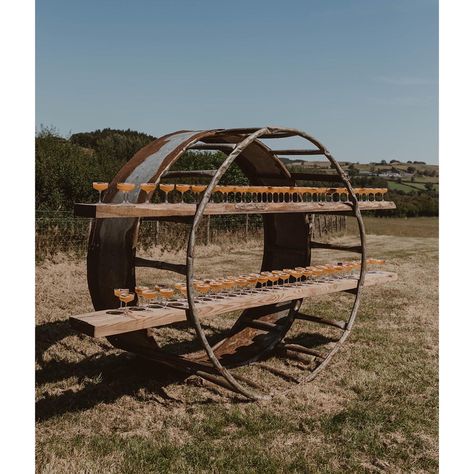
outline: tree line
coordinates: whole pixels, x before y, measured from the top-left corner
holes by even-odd
[[[94,202],[97,198],[97,193],[91,187],[93,181],[110,181],[124,164],[141,148],[155,139],[152,135],[130,130],[103,129],[90,132],[73,134],[69,138],[63,137],[53,128],[42,128],[37,134],[35,144],[36,173],[35,200],[36,209],[40,211],[71,211],[75,202]],[[413,190],[409,193],[398,191],[390,191],[388,198],[397,204],[397,209],[389,213],[398,216],[431,216],[438,215],[438,194],[434,190],[422,191]],[[216,169],[226,157],[221,152],[185,152],[185,154],[172,168],[177,170],[196,169]],[[237,165],[233,164],[221,180],[221,184],[247,184],[248,180]],[[353,184],[357,186],[365,186],[386,187],[388,182],[378,177],[353,177]],[[199,182],[199,178],[196,178],[187,182]]]

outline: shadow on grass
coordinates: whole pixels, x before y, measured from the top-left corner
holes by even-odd
[[[36,385],[39,387],[45,384],[62,382],[74,377],[82,387],[78,390],[74,389],[65,390],[58,394],[47,394],[36,403],[36,421],[44,421],[54,417],[91,408],[101,403],[111,403],[125,395],[140,397],[139,392],[143,391],[153,394],[158,402],[182,402],[169,396],[165,390],[167,386],[183,382],[190,376],[127,352],[116,353],[116,349],[100,342],[106,351],[112,351],[87,356],[81,361],[52,360],[44,362],[43,353],[50,347],[61,342],[63,338],[77,334],[65,320],[41,325],[36,328],[36,358],[41,367],[36,374]],[[303,343],[308,347],[315,348],[335,340],[318,334],[304,333],[286,342]],[[214,403],[210,399],[196,403]],[[271,354],[262,360],[271,359]],[[239,396],[235,401],[242,401]],[[236,396],[229,392],[231,398]],[[210,339],[218,336],[213,334]]]
[[[78,377],[84,386],[78,391],[72,389],[64,391],[59,394],[48,395],[36,402],[36,421],[42,421],[71,412],[76,412],[91,408],[100,403],[111,403],[125,395],[137,396],[139,391],[144,390],[153,394],[165,401],[176,401],[165,392],[164,388],[171,384],[182,382],[187,376],[167,369],[157,364],[126,353],[119,354],[109,354],[92,357],[79,362],[52,361],[46,364],[37,372],[36,381],[38,385],[54,381],[64,380],[74,376]]]

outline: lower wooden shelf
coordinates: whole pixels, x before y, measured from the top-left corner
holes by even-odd
[[[147,204],[105,204],[101,203],[91,204],[75,203],[74,208],[75,216],[96,218],[147,217],[194,216],[196,209],[196,204],[167,203]],[[348,202],[299,202],[277,203],[238,202],[236,203],[208,203],[204,211],[204,215],[239,214],[299,213],[323,213],[347,212],[352,210],[352,204]],[[359,201],[360,211],[396,209],[395,203],[391,201]]]
[[[202,319],[229,312],[308,297],[314,297],[356,288],[358,279],[355,275],[337,278],[328,278],[314,282],[275,288],[267,291],[256,290],[245,294],[196,303],[198,315]],[[87,335],[94,337],[104,337],[147,328],[163,326],[186,320],[185,303],[181,307],[171,306],[164,308],[147,309],[142,311],[130,311],[128,315],[112,310],[99,311],[70,317],[70,322],[73,328]],[[397,273],[378,271],[371,271],[366,274],[365,286],[372,286],[386,283],[397,280]]]

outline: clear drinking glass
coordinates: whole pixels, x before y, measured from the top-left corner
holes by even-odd
[[[170,288],[161,288],[159,291],[160,295],[163,299],[164,308],[165,307],[168,305],[170,299],[173,297],[174,293],[174,289]]]
[[[133,183],[117,183],[117,189],[122,192],[123,192],[123,199],[122,204],[130,204],[129,201],[129,192],[133,191],[135,188],[135,184]]]
[[[176,184],[175,186],[176,192],[177,190],[180,194],[180,202],[183,203],[184,203],[184,194],[191,189],[191,185],[181,184]]]
[[[164,203],[167,204],[168,204],[168,193],[172,191],[174,191],[173,190],[175,186],[174,184],[160,184],[159,186],[160,190],[164,192],[165,194],[165,199]]]
[[[144,306],[149,308],[150,304],[154,303],[156,299],[158,296],[159,292],[155,290],[149,289],[150,290],[146,290],[142,291],[142,297],[149,303]]]
[[[154,183],[143,183],[141,184],[140,185],[140,189],[143,191],[147,193],[145,203],[149,205],[151,197],[152,193],[156,190],[157,185]]]
[[[127,294],[121,294],[119,297],[119,298],[122,303],[125,303],[125,309],[124,314],[128,316],[129,314],[129,309],[127,305],[130,302],[134,300],[135,296],[135,294],[133,293],[129,293]]]
[[[124,294],[128,294],[129,293],[129,289],[117,288],[115,289],[114,290],[114,294],[118,299],[119,297],[120,303],[120,308],[122,308],[122,303],[120,299],[120,295]]]
[[[94,189],[99,192],[99,198],[98,203],[102,203],[102,192],[108,189],[109,185],[108,183],[104,182],[93,182],[93,189]]]

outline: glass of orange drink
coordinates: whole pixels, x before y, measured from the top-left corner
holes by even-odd
[[[146,193],[146,198],[145,203],[150,203],[151,196],[152,194],[156,189],[157,185],[154,183],[144,183],[140,184],[140,189]]]
[[[154,303],[159,293],[157,290],[152,289],[148,289],[141,292],[141,295],[147,303],[143,306],[147,307],[151,305],[150,304]]]
[[[255,292],[255,287],[258,282],[258,274],[251,273],[246,277],[247,279],[247,281],[252,292]]]
[[[301,278],[303,274],[301,269],[296,268],[292,270],[291,274],[296,280],[296,285],[301,285]]]
[[[224,279],[223,278],[222,282],[227,294],[229,294],[231,293],[234,286],[235,285],[234,280],[232,277],[228,277]]]
[[[119,299],[121,302],[125,304],[125,314],[128,315],[129,313],[129,309],[127,305],[129,303],[133,301],[135,297],[135,294],[133,293],[126,293],[128,294],[123,293],[121,295],[120,293]]]
[[[290,275],[288,272],[282,271],[280,274],[280,279],[281,279],[283,283],[282,284],[283,287],[287,287],[288,286],[288,282]]]
[[[222,282],[215,280],[213,280],[209,283],[210,289],[214,297],[217,297],[221,290],[222,290],[223,286]]]
[[[121,182],[123,183],[117,183],[117,189],[123,193],[123,199],[122,204],[129,204],[129,193],[135,189],[135,184],[133,183]]]
[[[149,290],[149,287],[145,286],[135,286],[135,292],[138,298],[138,302],[140,305],[140,299],[144,298],[143,297],[142,295],[143,291],[148,290]]]
[[[276,274],[272,272],[268,275],[268,279],[271,283],[271,288],[273,289],[275,284],[279,279],[279,274]]]
[[[200,194],[204,192],[206,188],[206,186],[204,185],[191,185],[191,192],[192,192],[194,196],[194,200],[196,203],[199,202],[200,198]]]
[[[164,203],[167,204],[168,204],[168,196],[169,192],[174,191],[172,190],[176,187],[175,186],[174,184],[160,184],[159,187],[159,189],[165,193],[165,198]]]
[[[180,202],[183,203],[184,203],[184,194],[191,189],[191,185],[185,184],[176,184],[175,186],[176,192],[177,190],[180,194]]]
[[[260,285],[260,290],[263,291],[266,289],[266,285],[268,281],[268,276],[261,273],[260,273],[257,278],[257,281]]]
[[[99,198],[98,203],[102,203],[102,192],[108,189],[109,185],[107,182],[93,182],[92,186],[94,187],[92,188],[99,192]]]
[[[118,298],[119,298],[121,294],[127,294],[129,293],[129,289],[123,288],[118,288],[114,289],[114,295]],[[122,302],[120,302],[120,308],[122,308]]]
[[[210,289],[210,285],[206,283],[196,283],[195,286],[196,290],[200,296],[201,301],[205,301],[205,296],[209,293]]]
[[[173,297],[174,293],[174,289],[172,288],[161,288],[159,291],[160,296],[163,300],[163,305],[165,308],[168,304],[170,299]]]

